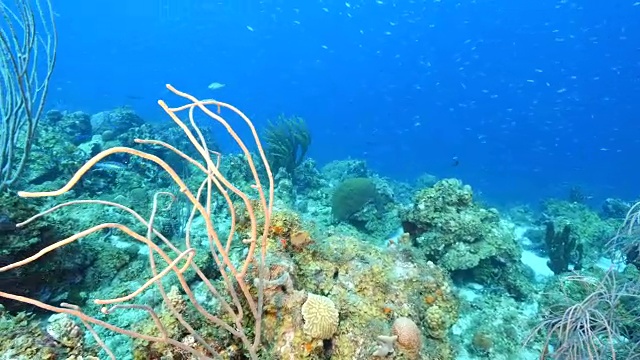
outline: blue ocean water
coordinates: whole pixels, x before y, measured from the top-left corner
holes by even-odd
[[[411,180],[424,173],[461,178],[489,199],[499,202],[533,201],[548,196],[564,196],[572,185],[578,185],[593,198],[637,196],[636,154],[640,151],[639,134],[640,88],[640,3],[633,0],[523,1],[489,0],[466,1],[316,0],[307,1],[187,0],[98,0],[84,2],[57,0],[54,4],[60,41],[57,66],[50,98],[60,108],[96,112],[127,104],[149,121],[167,121],[156,101],[161,98],[171,99],[164,86],[167,82],[201,97],[214,97],[234,104],[254,118],[258,126],[281,113],[303,116],[314,136],[309,155],[321,163],[349,157],[366,159],[372,169],[392,178]],[[226,86],[215,91],[207,88],[214,81]],[[454,156],[459,159],[459,166],[451,164]]]

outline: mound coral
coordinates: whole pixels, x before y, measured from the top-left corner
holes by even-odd
[[[422,345],[421,334],[420,330],[416,324],[410,319],[406,317],[399,317],[394,322],[392,328],[392,332],[397,338],[396,342],[398,346],[404,354],[406,354],[409,359],[418,359],[420,350]]]
[[[320,339],[330,339],[334,334],[336,332],[339,320],[339,314],[332,300],[324,296],[309,293],[306,301],[302,306],[302,313],[304,320],[304,332],[313,338]]]
[[[332,197],[332,212],[335,218],[340,221],[348,220],[354,214],[362,209],[364,205],[371,201],[375,201],[377,194],[375,183],[370,178],[352,178],[344,181],[337,186]]]

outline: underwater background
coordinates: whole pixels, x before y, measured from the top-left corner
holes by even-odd
[[[303,116],[315,138],[309,154],[321,164],[348,157],[362,159],[385,176],[408,181],[425,172],[468,179],[492,201],[503,203],[535,201],[541,196],[558,195],[576,183],[597,199],[610,196],[631,197],[637,195],[631,160],[640,145],[636,139],[639,85],[637,40],[640,35],[640,7],[631,0],[585,1],[314,1],[310,2],[161,0],[76,2],[58,0],[55,5],[60,37],[59,60],[50,99],[66,109],[93,112],[129,104],[148,121],[166,121],[154,100],[162,96],[164,83],[176,84],[202,97],[217,96],[240,107],[259,124],[282,113]],[[206,88],[212,81],[227,85],[213,93]],[[450,166],[454,155],[461,159],[458,167]]]
[[[0,341],[0,360],[188,360],[229,359],[358,360],[362,359],[431,360],[640,360],[640,210],[634,155],[640,151],[640,1],[393,1],[383,0],[286,2],[282,1],[158,0],[77,2],[65,0],[0,0]]]

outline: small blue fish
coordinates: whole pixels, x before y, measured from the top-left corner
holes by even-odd
[[[94,168],[95,170],[110,171],[117,171],[124,170],[126,169],[126,165],[122,163],[114,161],[103,161],[105,162],[100,162],[95,165]]]

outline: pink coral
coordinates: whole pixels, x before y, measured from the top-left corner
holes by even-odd
[[[392,327],[392,332],[397,338],[396,342],[400,350],[406,354],[409,359],[418,359],[420,350],[422,345],[421,334],[420,330],[416,324],[411,319],[404,317],[400,317],[395,320]]]

